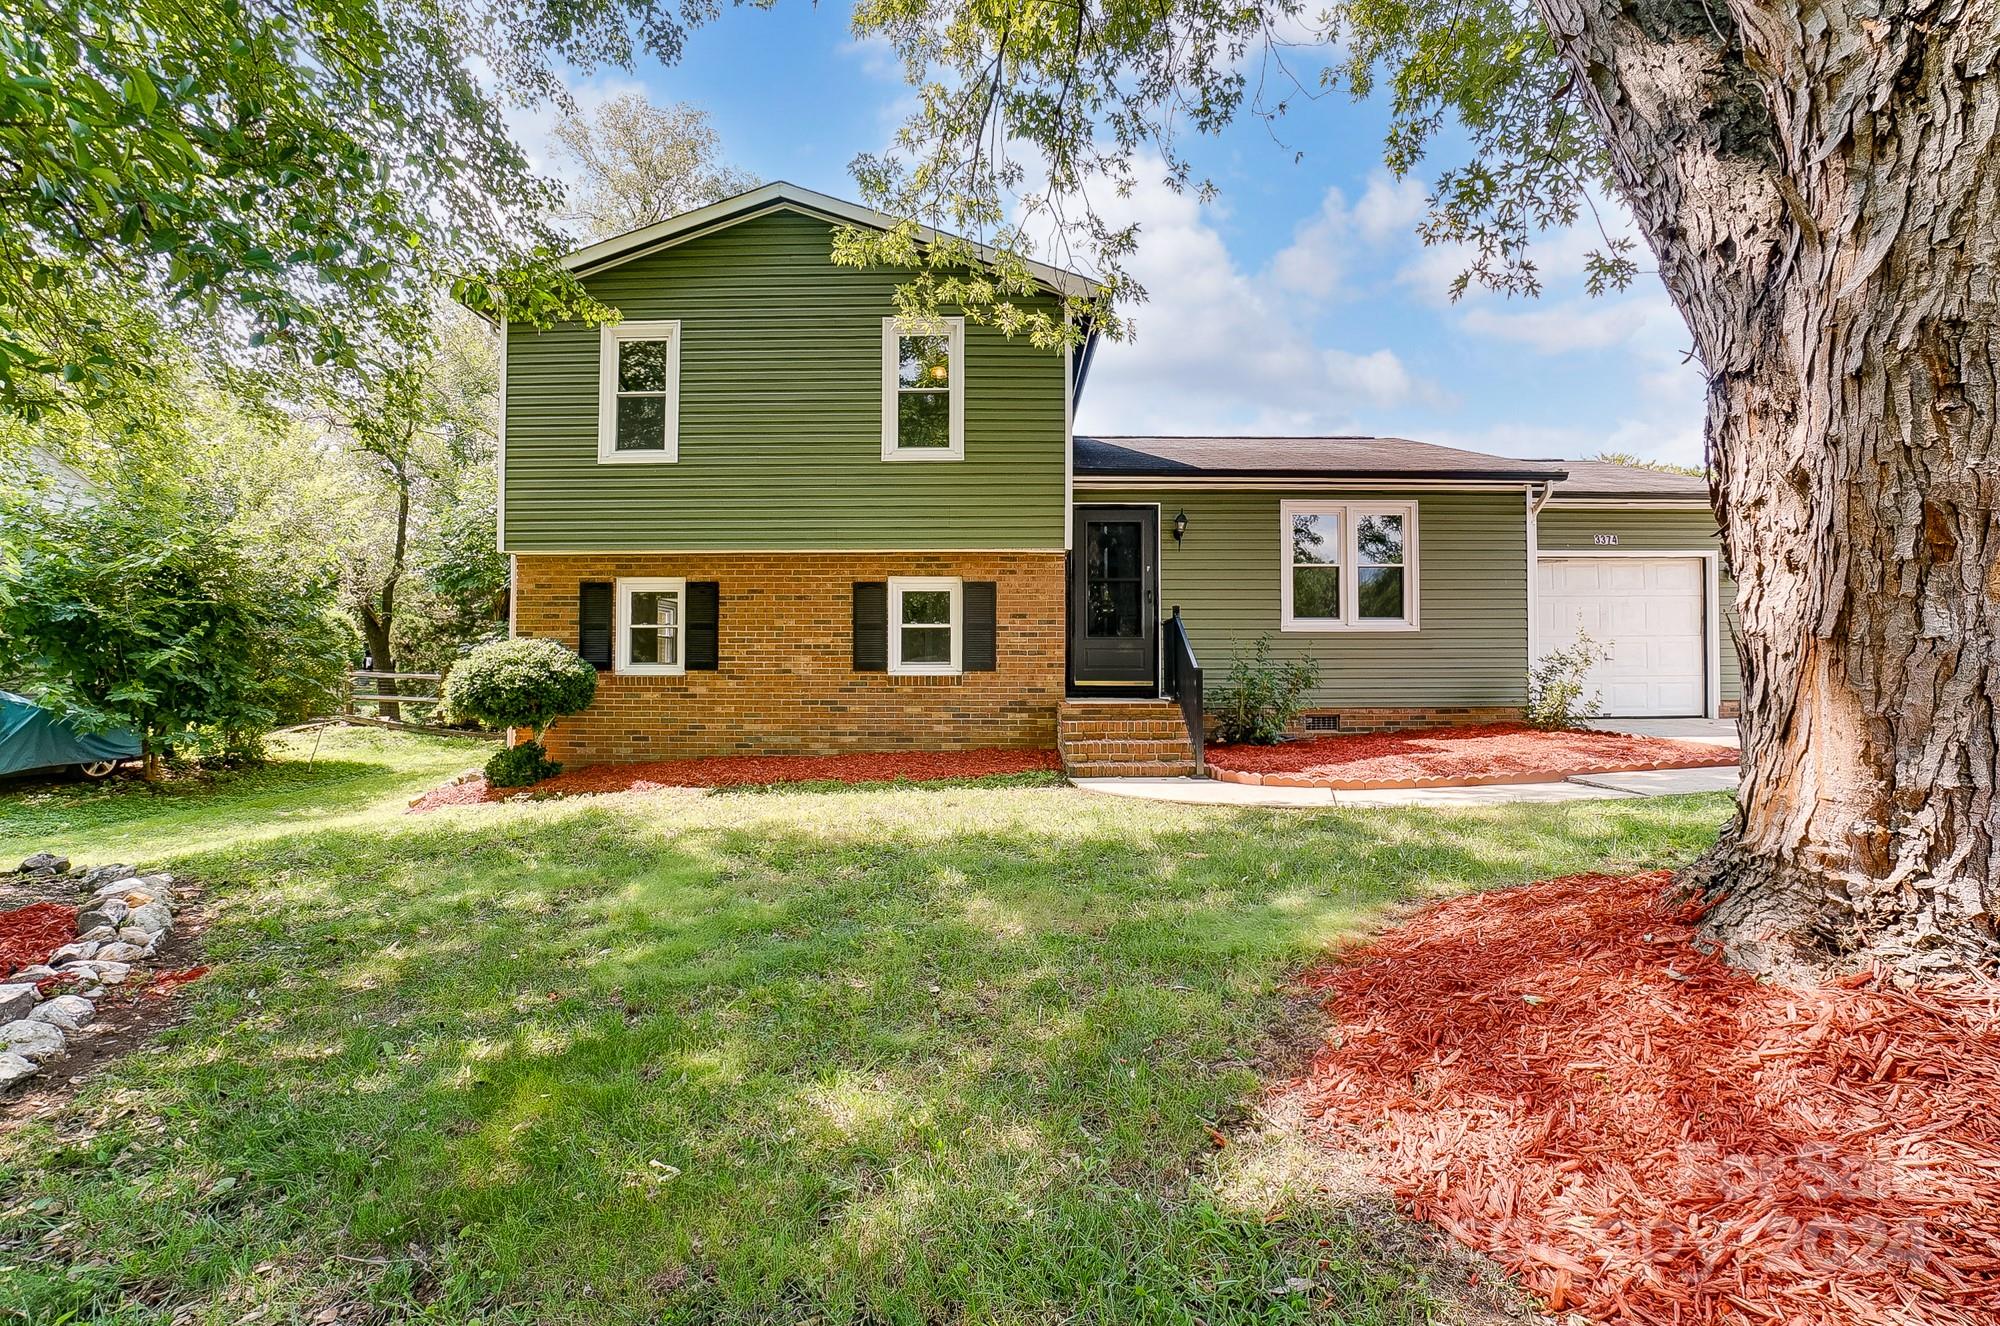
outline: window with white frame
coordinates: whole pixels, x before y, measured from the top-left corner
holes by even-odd
[[[638,674],[679,675],[685,671],[685,580],[678,578],[630,578],[617,580],[617,671]]]
[[[681,335],[679,321],[626,321],[601,327],[599,462],[639,463],[676,461],[678,448],[678,389]]]
[[[1281,537],[1283,548],[1282,625],[1286,631],[1343,630],[1412,630],[1419,626],[1417,567],[1417,509],[1415,503],[1349,503],[1301,500],[1281,502]]]
[[[964,450],[963,348],[965,321],[961,316],[911,320],[893,317],[883,320],[883,412],[882,453],[884,460],[963,459]]]
[[[888,671],[892,674],[959,674],[962,670],[962,582],[956,578],[930,577],[903,577],[888,580]]]

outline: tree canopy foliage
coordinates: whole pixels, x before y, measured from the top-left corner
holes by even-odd
[[[967,6],[949,0],[866,0],[855,9],[856,32],[891,42],[918,94],[889,151],[861,156],[853,168],[866,198],[882,210],[1004,249],[984,279],[951,276],[977,255],[945,244],[926,254],[913,243],[914,230],[842,237],[849,261],[918,262],[924,270],[905,295],[918,311],[948,302],[1052,344],[1078,334],[1015,304],[1027,285],[1009,279],[1013,255],[1033,256],[1092,275],[1101,287],[1065,310],[1115,338],[1127,329],[1122,314],[1146,295],[1128,268],[1140,239],[1137,224],[1113,220],[1106,203],[1148,177],[1208,198],[1215,186],[1196,172],[1187,143],[1249,116],[1267,121],[1282,140],[1284,118],[1330,92],[1387,97],[1391,112],[1383,160],[1398,177],[1419,171],[1440,144],[1455,156],[1435,172],[1423,238],[1464,247],[1466,266],[1452,293],[1476,284],[1516,293],[1538,293],[1542,280],[1531,252],[1538,231],[1575,222],[1610,188],[1604,139],[1587,115],[1535,5],[1498,0],[1339,0],[1328,9],[1288,0],[1232,5],[1180,0],[1162,6],[1127,0],[1083,0],[1074,6]],[[1630,239],[1613,227],[1585,261],[1593,293],[1624,285],[1635,275]]]
[[[687,28],[712,8],[703,0],[486,0],[441,6],[418,0],[297,0],[278,6],[235,0],[0,0],[0,284],[0,408],[22,415],[116,396],[129,376],[158,368],[161,322],[219,362],[269,352],[296,364],[353,364],[396,340],[442,288],[469,305],[531,323],[604,314],[552,260],[565,245],[549,221],[560,199],[531,169],[500,116],[508,101],[566,103],[563,71],[629,64],[636,52],[676,60]]]
[[[755,187],[758,179],[729,165],[723,155],[721,141],[706,112],[688,104],[657,106],[638,93],[630,93],[611,98],[593,111],[574,109],[559,120],[550,135],[557,149],[581,179],[561,218],[578,226],[587,239],[600,239],[633,230]]]

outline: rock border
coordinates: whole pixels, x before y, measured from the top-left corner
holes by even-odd
[[[78,904],[75,938],[52,953],[47,962],[19,967],[0,980],[0,1091],[25,1082],[66,1051],[69,1038],[96,1019],[96,1004],[110,986],[143,985],[151,973],[152,961],[173,930],[175,920],[170,900],[174,876],[164,872],[144,874],[127,864],[100,865],[73,873],[69,859],[50,852],[37,852],[22,861],[16,873],[52,885],[73,875],[78,892],[88,895]],[[45,995],[45,986],[69,986],[61,994]]]

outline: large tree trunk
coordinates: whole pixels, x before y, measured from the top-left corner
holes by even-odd
[[[2000,240],[2000,0],[1749,3],[1744,0],[1537,0],[1611,146],[1615,173],[1689,327],[1709,381],[1708,440],[1725,547],[1740,587],[1745,777],[1736,822],[1688,878],[1720,897],[1709,923],[1739,962],[1780,971],[1882,958],[1909,972],[1994,968],[2000,892],[2000,630],[2000,445],[1995,444]]]
[[[381,583],[371,597],[364,594],[359,609],[363,638],[372,660],[372,670],[392,673],[398,671],[394,639],[396,603],[401,578],[406,568],[412,499],[410,467],[399,455],[385,457],[398,500],[390,562]],[[401,720],[400,702],[390,699],[378,701],[378,716],[395,723]],[[379,678],[371,689],[384,696],[396,695],[400,688],[395,678]]]

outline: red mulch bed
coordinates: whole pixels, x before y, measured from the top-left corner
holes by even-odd
[[[494,789],[481,776],[433,790],[410,807],[419,813],[447,806],[499,801],[516,795],[557,796],[696,787],[713,788],[827,781],[849,783],[959,779],[1062,770],[1060,756],[1053,750],[995,748],[948,752],[882,752],[827,756],[739,756],[588,766],[523,789]]]
[[[1806,991],[1759,983],[1691,943],[1697,911],[1664,904],[1665,871],[1625,878],[1583,875],[1439,903],[1341,963],[1308,977],[1339,1023],[1338,1037],[1286,1092],[1298,1093],[1312,1129],[1332,1144],[1369,1153],[1414,1213],[1501,1260],[1555,1308],[1616,1322],[1967,1326],[2000,1320],[2000,990],[1900,992],[1873,975]]]
[[[1514,722],[1428,730],[1339,735],[1287,742],[1273,746],[1231,745],[1211,747],[1207,753],[1210,767],[1222,779],[1282,786],[1322,786],[1348,790],[1551,780],[1579,774],[1731,766],[1741,759],[1737,748],[1687,741],[1587,730],[1549,731]]]
[[[38,902],[16,910],[0,912],[0,978],[24,966],[43,963],[58,948],[76,939],[76,907],[50,902]]]
[[[145,989],[145,994],[163,998],[171,995],[173,991],[206,975],[210,969],[204,965],[197,965],[179,970],[165,970],[155,971]]]

